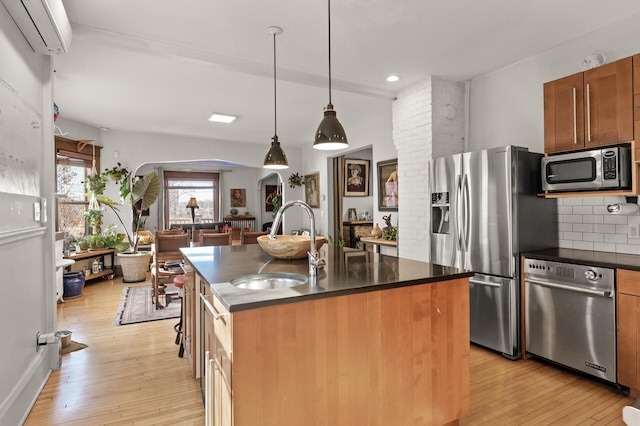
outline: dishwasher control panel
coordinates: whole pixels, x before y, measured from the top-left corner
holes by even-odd
[[[594,266],[535,259],[531,259],[525,258],[524,265],[524,270],[525,280],[527,277],[536,278],[587,285],[595,285],[613,287],[615,280],[615,273],[614,269]]]

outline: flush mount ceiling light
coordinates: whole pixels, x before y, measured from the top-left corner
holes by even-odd
[[[282,34],[283,30],[277,26],[273,26],[268,28],[269,33],[273,35],[273,49],[274,59],[273,63],[274,69],[274,135],[272,139],[271,146],[264,160],[264,168],[273,169],[288,169],[288,163],[287,158],[279,143],[277,133],[277,110],[276,69],[276,36]]]
[[[224,123],[228,124],[233,122],[237,117],[218,113],[213,113],[209,116],[208,121],[215,122]]]
[[[336,112],[333,108],[331,97],[331,39],[330,0],[328,0],[328,45],[329,59],[328,63],[329,67],[329,102],[324,112],[324,117],[319,126],[316,132],[313,148],[321,150],[333,150],[342,149],[348,147],[347,137],[341,124],[336,117]]]
[[[386,79],[387,82],[395,82],[399,81],[400,77],[396,75],[388,75]]]

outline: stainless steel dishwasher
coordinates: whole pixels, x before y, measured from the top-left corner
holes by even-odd
[[[525,259],[524,269],[525,289],[526,352],[614,383],[617,376],[616,351],[616,323],[615,274],[613,269],[542,260]]]

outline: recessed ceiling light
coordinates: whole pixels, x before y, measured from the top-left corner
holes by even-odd
[[[218,113],[213,113],[209,116],[208,121],[224,123],[228,124],[233,122],[237,117]]]
[[[389,75],[386,79],[387,82],[396,82],[400,80],[399,76],[395,75]]]

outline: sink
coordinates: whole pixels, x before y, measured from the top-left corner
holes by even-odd
[[[264,273],[260,274],[254,274],[242,276],[231,280],[230,284],[239,288],[245,289],[258,290],[277,289],[293,287],[308,283],[308,277],[303,275],[288,273]]]

